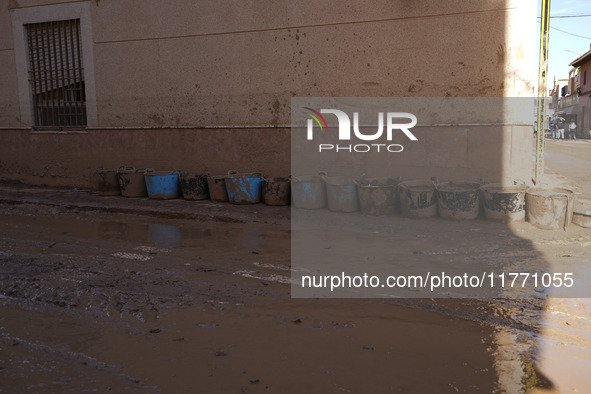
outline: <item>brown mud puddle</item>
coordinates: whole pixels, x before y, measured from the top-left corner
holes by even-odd
[[[86,212],[70,213],[54,207],[51,213],[34,206],[2,207],[0,227],[0,389],[8,392],[35,391],[54,391],[217,392],[514,392],[553,386],[543,376],[557,370],[545,363],[546,344],[543,329],[555,329],[547,338],[580,350],[585,357],[589,347],[576,330],[588,333],[585,319],[565,319],[576,328],[568,334],[562,328],[563,321],[548,319],[545,303],[502,300],[493,303],[469,300],[427,300],[289,299],[290,230],[289,226],[186,221]],[[563,366],[573,362],[568,356],[561,355]],[[534,363],[537,359],[546,369],[541,372]]]

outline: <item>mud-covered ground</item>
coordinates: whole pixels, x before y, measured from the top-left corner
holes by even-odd
[[[82,391],[179,392],[459,392],[590,391],[588,372],[591,368],[591,304],[588,299],[553,299],[543,292],[527,300],[393,299],[290,299],[290,240],[289,207],[244,206],[205,202],[153,201],[116,197],[100,198],[85,191],[44,189],[7,185],[0,187],[0,391],[8,392],[78,392]],[[435,219],[419,221],[392,216],[398,241],[397,253],[417,258],[435,256],[487,259],[514,263],[577,265],[591,260],[591,230],[571,225],[567,231],[541,231],[525,223],[510,227],[481,220],[459,223]],[[549,166],[571,151],[558,143],[548,144]],[[588,185],[585,177],[566,174],[556,182],[573,183],[583,191]],[[576,142],[581,161],[591,157],[591,143]],[[470,247],[454,247],[448,239],[457,239]]]

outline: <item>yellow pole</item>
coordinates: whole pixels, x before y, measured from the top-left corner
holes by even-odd
[[[536,162],[535,169],[535,178],[534,180],[536,185],[540,184],[544,173],[544,162],[545,124],[545,113],[547,89],[547,72],[548,50],[550,5],[550,0],[542,0],[541,19],[540,42],[539,80],[538,89],[537,118]]]

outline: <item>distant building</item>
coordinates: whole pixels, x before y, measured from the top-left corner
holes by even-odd
[[[590,138],[591,122],[591,49],[570,63],[570,65],[578,70],[579,83],[578,84],[577,94],[581,99],[579,100],[577,122],[577,137],[582,138]]]
[[[566,90],[568,87],[568,83],[569,79],[565,77],[556,77],[555,75],[552,87],[549,91],[549,95],[550,99],[548,103],[548,107],[547,116],[553,119],[557,113],[561,110],[561,97],[565,96]]]
[[[579,95],[581,97],[591,97],[591,47],[590,45],[590,50],[585,53],[569,64],[577,69],[578,67],[580,79],[579,90],[580,88]]]
[[[579,72],[578,68],[572,68],[569,72],[568,89],[565,95],[578,95],[580,91],[580,85]]]

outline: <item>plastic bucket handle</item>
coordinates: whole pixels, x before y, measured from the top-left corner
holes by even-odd
[[[360,185],[364,179],[366,175],[364,172],[358,179],[353,179],[353,180],[356,185]]]
[[[117,171],[119,173],[124,173],[122,172],[131,173],[136,172],[136,168],[133,166],[120,166]]]
[[[268,177],[264,176],[263,179],[264,180],[267,182],[271,182],[272,181],[276,178],[282,178],[287,179],[288,182],[292,180],[292,176],[290,175],[287,177]]]

